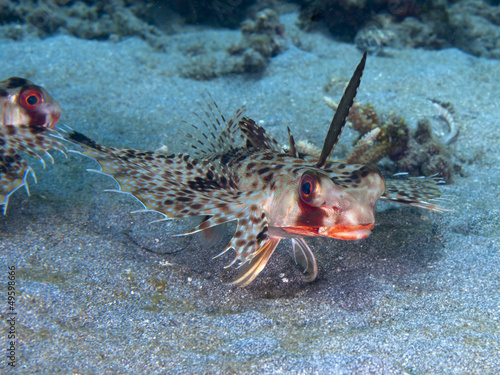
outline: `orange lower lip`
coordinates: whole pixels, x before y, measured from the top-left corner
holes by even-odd
[[[354,225],[350,226],[346,225],[336,225],[328,227],[312,227],[306,226],[284,227],[282,229],[290,233],[306,236],[318,236],[327,237],[345,240],[353,240],[362,239],[368,237],[375,225],[371,224],[369,225]]]
[[[60,117],[60,115],[55,115],[57,116],[53,116],[47,124],[47,127],[51,129],[54,129],[55,127],[55,125],[58,121]]]

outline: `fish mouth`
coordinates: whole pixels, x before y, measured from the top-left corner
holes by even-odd
[[[289,233],[305,236],[317,236],[333,238],[344,240],[354,240],[363,239],[367,237],[371,234],[371,230],[374,228],[374,224],[370,224],[366,225],[337,225],[325,227],[297,226],[280,228]]]
[[[58,114],[50,117],[49,121],[47,122],[46,127],[51,128],[49,129],[54,129],[55,127],[55,125],[58,121],[60,117],[60,114]]]
[[[56,103],[54,103],[48,110],[49,112],[48,121],[46,126],[51,129],[55,129],[55,124],[57,123],[61,116],[61,107]]]

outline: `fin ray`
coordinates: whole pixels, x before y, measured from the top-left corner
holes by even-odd
[[[304,274],[303,279],[306,282],[310,282],[314,281],[317,277],[318,272],[317,263],[315,259],[314,255],[312,251],[303,238],[292,238],[292,243],[294,259],[296,263],[301,265],[304,268],[303,273]]]
[[[236,284],[242,287],[246,286],[251,283],[264,268],[268,262],[271,256],[281,240],[278,238],[269,238],[257,251],[250,261],[246,262],[241,268],[236,278],[229,283],[231,286]]]
[[[54,137],[57,133],[56,131],[43,126],[29,125],[2,125],[0,128],[0,206],[4,205],[3,210],[6,215],[9,197],[20,187],[25,186],[26,190],[29,196],[29,189],[27,181],[28,174],[31,174],[34,179],[35,183],[37,182],[35,172],[21,156],[19,153],[25,153],[40,160],[45,168],[45,162],[42,156],[47,156],[54,164],[54,159],[48,151],[53,150],[62,151],[65,155],[66,146]]]
[[[436,200],[442,196],[442,193],[437,185],[442,182],[440,178],[436,177],[407,177],[402,179],[385,178],[386,190],[379,199],[380,200],[422,208],[428,209],[440,212],[449,211],[449,210],[432,202],[432,200]]]
[[[258,149],[267,149],[272,150],[278,152],[283,152],[283,149],[275,139],[267,133],[265,129],[260,126],[253,120],[244,116],[239,122],[239,126],[242,132],[247,140],[247,146],[254,147]]]
[[[147,152],[130,149],[121,149],[102,146],[89,138],[77,132],[69,132],[67,136],[69,141],[76,143],[85,150],[84,154],[97,161],[101,167],[99,173],[110,176],[118,183],[121,192],[128,192],[137,198],[148,209],[154,210],[164,214],[170,218],[177,218],[189,216],[212,215],[223,212],[229,216],[234,213],[230,206],[230,202],[237,202],[240,193],[231,178],[232,174],[224,166],[217,162],[212,163],[208,160],[192,159],[188,155],[178,154],[167,155],[160,152]]]
[[[189,123],[188,124],[195,129],[202,139],[198,138],[192,134],[186,134],[188,138],[192,139],[196,144],[191,143],[191,147],[195,150],[195,156],[206,156],[212,154],[221,154],[233,150],[243,139],[240,133],[238,136],[238,129],[237,125],[246,108],[244,105],[237,109],[230,119],[226,120],[215,101],[210,97],[212,103],[205,99],[207,110],[203,108],[205,119],[197,113],[193,113],[199,120],[203,124],[203,128],[197,126]]]

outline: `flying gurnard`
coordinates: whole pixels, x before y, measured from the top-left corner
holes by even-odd
[[[106,147],[71,129],[64,137],[83,148],[84,154],[96,160],[104,173],[114,178],[119,186],[119,190],[133,195],[143,204],[145,211],[156,211],[167,219],[200,216],[202,222],[184,234],[191,234],[201,231],[211,231],[233,221],[237,224],[235,233],[221,254],[233,249],[237,253],[229,266],[238,263],[240,270],[233,283],[245,286],[252,282],[265,266],[281,240],[291,238],[295,259],[304,268],[305,281],[315,280],[318,271],[315,258],[304,237],[319,236],[347,240],[361,239],[368,237],[375,224],[374,206],[378,199],[435,210],[441,209],[429,201],[441,195],[433,178],[385,179],[377,167],[373,165],[347,164],[330,161],[329,157],[339,138],[360,83],[366,59],[366,53],[356,69],[345,91],[332,121],[319,158],[299,153],[289,129],[289,147],[285,149],[260,126],[249,118],[243,117],[244,107],[240,108],[228,122],[213,103],[216,109],[210,108],[213,118],[199,138],[193,137],[194,154],[168,154],[158,151],[142,151],[124,148]]]
[[[54,137],[58,133],[53,129],[61,114],[61,109],[59,105],[43,87],[34,84],[26,78],[13,77],[0,82],[0,206],[4,206],[4,214],[6,213],[10,195],[24,185],[28,193],[27,177],[30,173],[36,181],[35,175],[32,169],[18,152],[23,152],[37,158],[44,164],[43,156],[46,155],[53,160],[48,151],[52,149],[64,151],[65,146]]]

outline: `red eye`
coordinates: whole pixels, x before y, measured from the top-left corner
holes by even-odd
[[[316,182],[314,180],[310,175],[306,174],[304,174],[301,179],[300,184],[300,196],[303,202],[309,204],[312,202],[315,195],[316,186]]]
[[[43,93],[35,89],[29,89],[22,92],[22,93],[20,97],[20,104],[24,107],[29,110],[35,110],[44,102]]]

